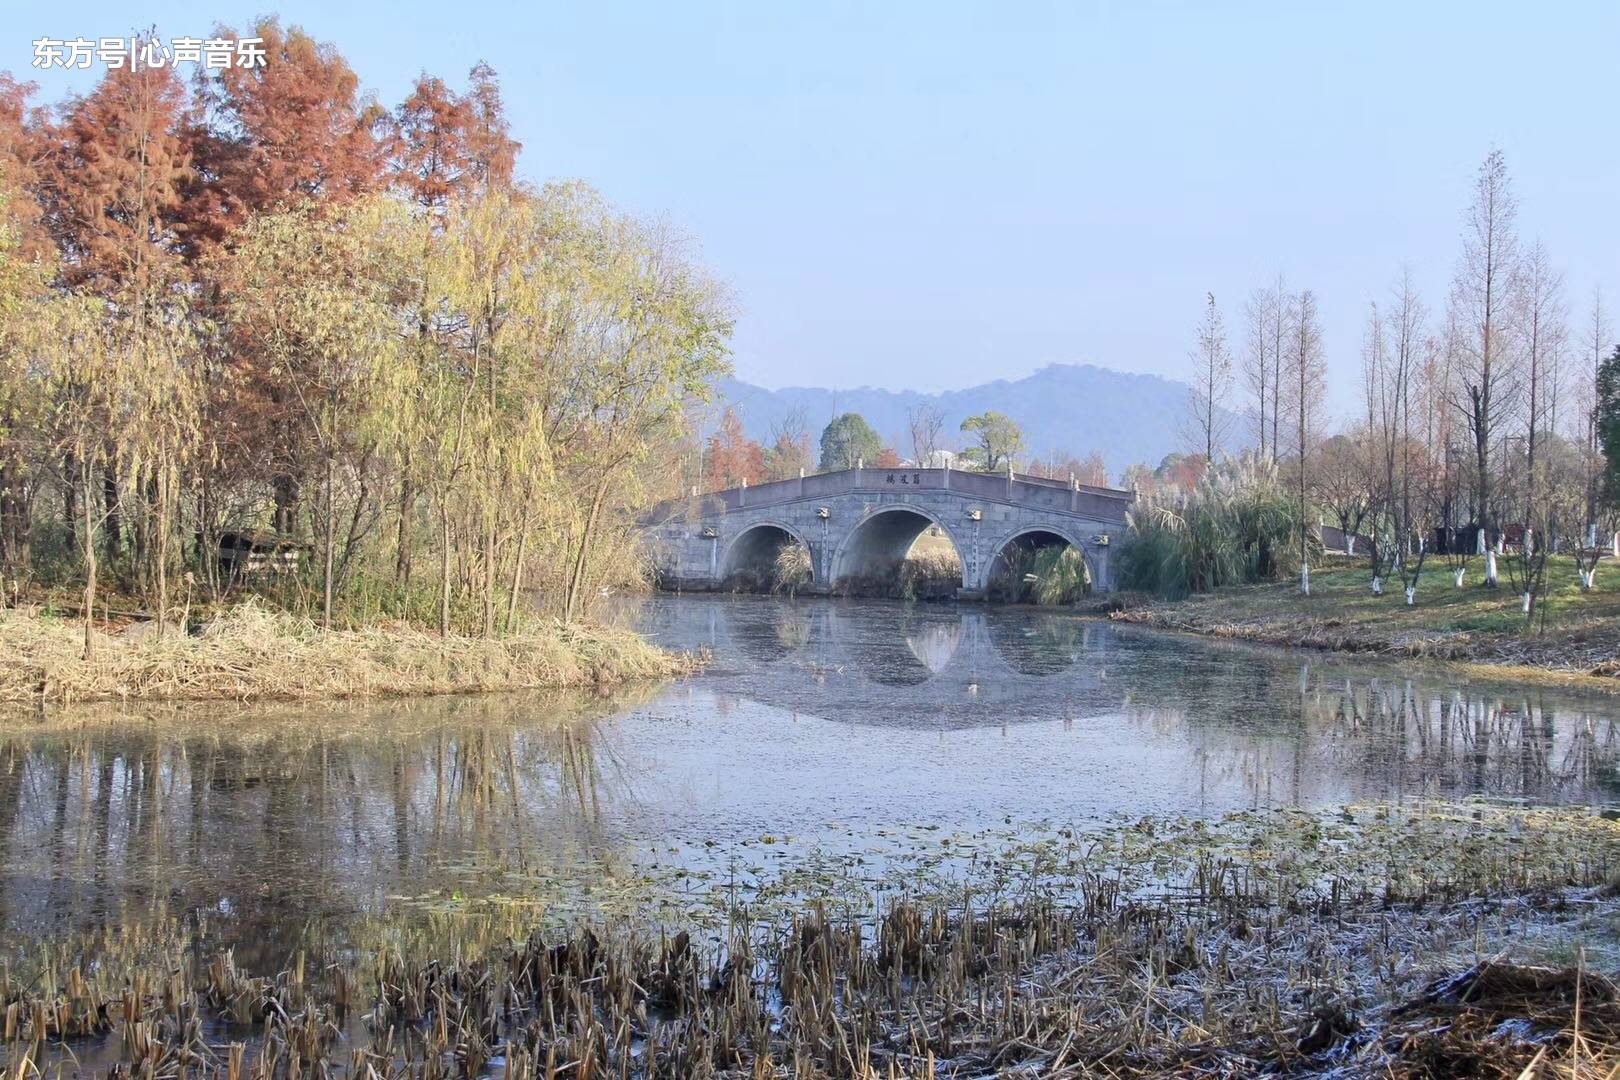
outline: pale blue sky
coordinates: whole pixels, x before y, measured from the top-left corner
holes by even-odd
[[[154,22],[164,38],[206,32],[217,20],[241,26],[267,9],[337,45],[383,102],[395,103],[424,68],[457,82],[482,58],[501,73],[528,178],[583,177],[627,209],[661,217],[692,238],[703,261],[734,290],[739,313],[734,356],[739,376],[765,384],[946,388],[1022,374],[1051,361],[1088,361],[1127,370],[1183,375],[1205,291],[1214,291],[1236,333],[1244,296],[1279,273],[1320,295],[1338,409],[1354,402],[1363,315],[1408,262],[1436,312],[1442,308],[1475,167],[1493,145],[1505,150],[1521,204],[1521,233],[1544,239],[1565,274],[1572,316],[1585,318],[1593,285],[1603,284],[1620,313],[1620,160],[1614,46],[1620,39],[1620,4],[1124,4],[689,2],[487,4],[131,0],[54,3],[8,3],[0,66],[40,82],[45,99],[86,86],[83,74],[30,72],[32,38],[117,35]]]

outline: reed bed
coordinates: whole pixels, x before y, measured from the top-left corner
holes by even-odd
[[[1600,1077],[1620,1070],[1620,988],[1577,951],[1565,962],[1521,956],[1528,931],[1612,925],[1620,910],[1612,875],[1620,863],[1620,826],[1594,814],[1472,806],[1445,810],[1347,810],[1341,818],[1241,819],[1233,830],[1186,822],[1138,822],[1106,833],[973,859],[973,872],[867,906],[819,900],[733,905],[713,928],[584,924],[511,938],[403,935],[360,956],[350,949],[260,976],[178,937],[102,934],[83,946],[50,950],[27,972],[0,971],[0,1060],[8,1079],[46,1074],[237,1080],[343,1076],[382,1080],[443,1080],[494,1075],[516,1078],[1081,1076]]]
[[[308,619],[264,608],[249,602],[219,614],[194,634],[173,627],[161,635],[144,625],[142,631],[98,635],[92,660],[83,659],[83,625],[24,610],[0,611],[0,701],[59,703],[127,699],[305,699],[444,694],[523,689],[591,688],[674,676],[689,670],[694,661],[657,648],[629,630],[555,623],[530,632],[494,638],[432,635],[403,624],[326,630]]]

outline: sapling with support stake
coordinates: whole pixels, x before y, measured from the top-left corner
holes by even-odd
[[[1368,548],[1371,573],[1371,593],[1376,596],[1381,596],[1383,592],[1383,576],[1388,562],[1389,548],[1384,538],[1384,532],[1376,517]]]
[[[1519,545],[1505,547],[1503,561],[1506,566],[1509,580],[1515,590],[1521,592],[1523,611],[1527,627],[1533,623],[1540,599],[1545,592],[1547,555],[1551,545],[1533,543],[1531,530],[1527,527]],[[1556,528],[1550,525],[1548,532],[1552,533]]]
[[[1608,545],[1599,545],[1599,537],[1605,535],[1612,541],[1614,530],[1613,516],[1609,516],[1601,526],[1596,522],[1589,523],[1583,543],[1576,545],[1574,559],[1582,591],[1591,591],[1595,585],[1595,572],[1598,562],[1609,550]]]
[[[1455,586],[1459,589],[1463,586],[1473,553],[1456,543],[1455,531],[1448,529],[1444,546],[1444,557],[1449,570],[1453,573]]]
[[[1424,538],[1419,536],[1416,557],[1409,557],[1399,562],[1398,571],[1401,577],[1407,606],[1414,606],[1415,596],[1427,552],[1427,546]]]

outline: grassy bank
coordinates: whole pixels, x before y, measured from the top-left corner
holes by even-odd
[[[439,919],[424,933],[392,931],[363,949],[318,943],[282,971],[248,971],[180,925],[99,934],[39,948],[0,975],[0,1065],[19,1078],[68,1060],[72,1072],[234,1079],[257,1076],[474,1077],[496,1068],[513,1080],[564,1077],[879,1077],[1331,1075],[1335,1077],[1612,1076],[1620,1064],[1620,956],[1615,952],[1620,825],[1583,809],[1543,810],[1468,803],[1345,808],[1334,815],[1254,811],[1211,822],[1153,818],[1091,833],[1061,830],[981,852],[967,864],[878,881],[869,865],[712,888],[724,908],[684,924],[605,918],[546,929]]]
[[[1324,569],[1312,574],[1310,596],[1301,595],[1297,582],[1227,587],[1173,602],[1140,599],[1112,617],[1161,628],[1270,644],[1430,658],[1569,674],[1610,676],[1620,672],[1620,567],[1611,559],[1599,566],[1594,590],[1581,591],[1572,559],[1552,556],[1546,569],[1548,586],[1533,624],[1526,624],[1521,594],[1514,591],[1504,570],[1499,588],[1483,588],[1481,560],[1473,560],[1459,589],[1452,570],[1441,560],[1428,560],[1411,607],[1406,604],[1398,578],[1386,578],[1384,595],[1373,595],[1365,564]]]
[[[232,699],[301,699],[446,694],[508,690],[592,688],[673,676],[689,669],[691,660],[660,650],[629,630],[552,624],[530,632],[487,639],[454,635],[443,638],[400,624],[354,629],[323,630],[310,620],[246,604],[218,613],[193,634],[144,622],[97,633],[93,659],[85,661],[83,624],[27,609],[0,611],[0,701],[62,703],[137,698],[147,700]]]

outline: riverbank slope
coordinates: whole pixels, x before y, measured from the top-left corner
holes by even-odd
[[[1548,586],[1532,623],[1525,618],[1522,596],[1503,573],[1497,589],[1483,587],[1480,561],[1472,561],[1459,588],[1454,570],[1438,560],[1425,565],[1412,605],[1407,605],[1398,576],[1386,579],[1383,595],[1373,594],[1366,565],[1336,567],[1312,573],[1310,596],[1302,595],[1295,581],[1225,588],[1179,601],[1137,600],[1110,614],[1113,619],[1169,630],[1276,645],[1438,659],[1567,675],[1614,676],[1620,673],[1620,567],[1608,561],[1598,568],[1594,589],[1581,592],[1572,559],[1553,557],[1546,568]]]
[[[489,639],[456,635],[439,637],[398,622],[355,629],[322,629],[312,621],[247,603],[224,611],[195,633],[139,622],[115,632],[95,631],[93,659],[84,659],[84,624],[32,609],[0,611],[0,702],[76,702],[138,698],[150,700],[355,698],[541,689],[587,689],[675,676],[691,669],[691,660],[654,646],[630,630],[552,623],[531,631]]]

